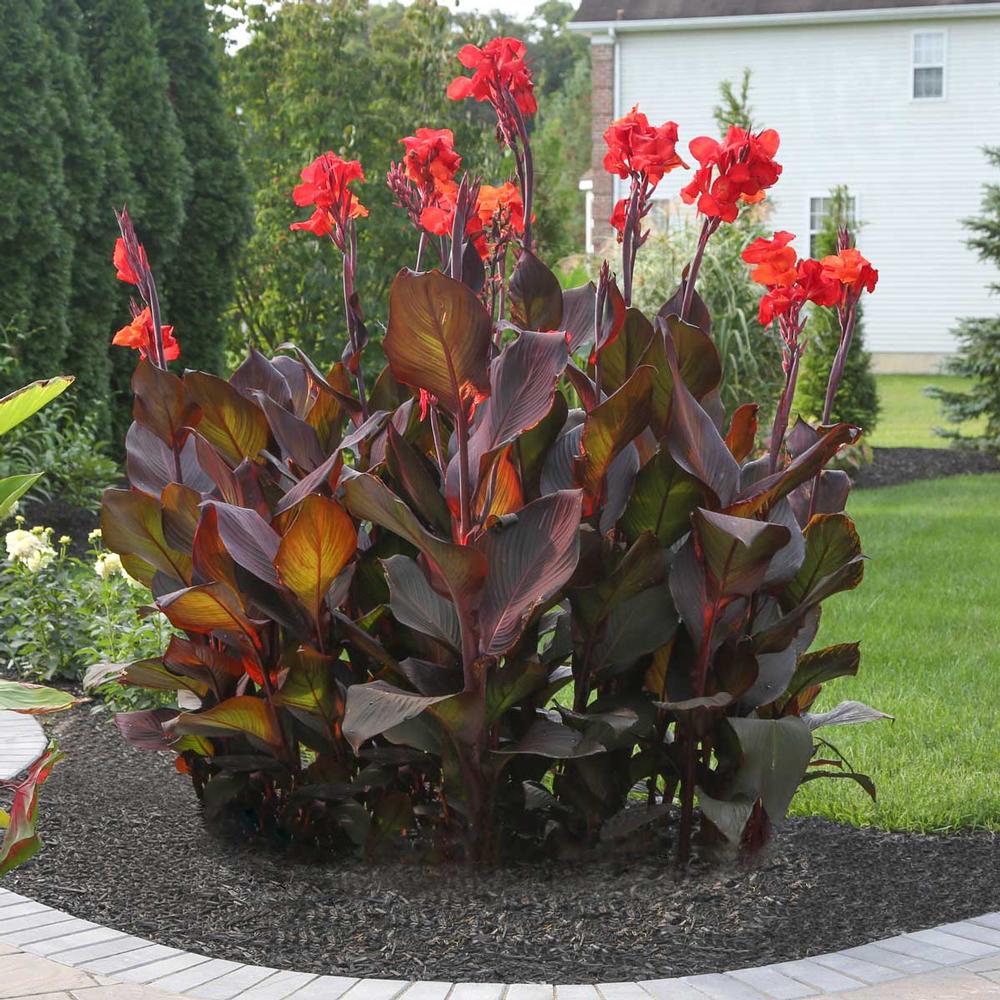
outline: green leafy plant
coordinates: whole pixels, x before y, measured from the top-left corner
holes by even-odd
[[[254,350],[229,379],[166,369],[184,336],[161,322],[154,274],[125,213],[114,261],[141,301],[116,341],[138,349],[133,424],[125,441],[130,489],[104,493],[103,540],[178,631],[163,653],[125,666],[122,683],[177,692],[177,706],[121,714],[119,728],[137,746],[174,750],[211,815],[236,808],[253,828],[320,845],[359,844],[371,852],[404,835],[478,863],[498,859],[514,840],[621,838],[652,822],[669,824],[684,862],[697,836],[751,851],[764,842],[801,782],[823,774],[854,778],[873,795],[870,778],[854,774],[814,730],[885,716],[853,702],[818,715],[809,711],[824,681],[857,671],[859,650],[852,644],[810,652],[823,600],[862,581],[864,555],[845,506],[850,481],[824,466],[861,432],[849,423],[789,424],[809,303],[835,309],[840,335],[827,395],[836,396],[863,292],[873,290],[878,276],[843,232],[829,261],[798,260],[787,233],[755,241],[741,253],[766,291],[757,308],[760,325],[778,324],[784,369],[766,454],[756,455],[757,404],[742,404],[727,421],[720,405],[722,364],[698,281],[712,237],[778,180],[778,133],[731,128],[722,141],[699,136],[689,146],[700,167],[683,193],[703,218],[692,259],[675,292],[649,317],[631,301],[653,191],[666,171],[681,168],[675,123],[654,127],[637,110],[608,128],[608,165],[630,183],[615,215],[623,241],[622,288],[605,262],[595,282],[565,291],[532,249],[534,167],[528,122],[537,107],[521,41],[501,37],[461,51],[471,75],[455,78],[447,94],[490,105],[517,179],[495,187],[464,173],[449,130],[422,129],[402,140],[405,158],[388,171],[389,188],[417,232],[414,269],[402,269],[391,284],[382,348],[388,363],[372,381],[364,363],[368,333],[358,289],[361,164],[327,151],[303,168],[293,200],[311,215],[290,225],[330,243],[339,259],[347,342],[342,360],[324,372],[289,344],[269,358]]]

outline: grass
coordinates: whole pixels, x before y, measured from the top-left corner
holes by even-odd
[[[948,375],[878,375],[876,379],[882,411],[878,425],[872,435],[866,438],[867,442],[876,447],[947,447],[948,441],[933,432],[933,428],[938,425],[954,431],[955,426],[946,424],[938,401],[924,395],[924,388],[932,384],[951,390],[961,389],[968,385],[968,380]],[[979,429],[970,424],[962,427],[962,433],[969,436]]]
[[[1000,667],[1000,536],[997,530],[997,500],[1000,495],[1000,475],[956,477],[855,493],[849,504],[870,559],[860,588],[826,602],[821,633],[814,647],[859,639],[863,645],[860,675],[831,683],[823,692],[818,707],[827,709],[843,699],[859,700],[894,715],[897,721],[823,730],[823,734],[842,750],[855,768],[873,777],[879,791],[876,805],[850,781],[813,781],[798,791],[792,807],[796,815],[818,814],[853,824],[929,832],[970,828],[1000,829],[1000,718],[995,697]]]

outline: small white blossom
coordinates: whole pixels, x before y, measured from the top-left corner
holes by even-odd
[[[103,580],[115,575],[120,575],[127,576],[124,570],[120,556],[116,553],[110,552],[105,552],[98,556],[94,564],[94,572]]]
[[[102,532],[100,528],[95,528],[89,532],[87,538],[88,542],[93,543],[100,540],[102,537]]]
[[[14,562],[23,565],[31,572],[36,572],[52,561],[56,554],[54,549],[48,543],[48,539],[45,532],[27,531],[19,528],[7,533],[5,537],[5,543],[8,556]]]

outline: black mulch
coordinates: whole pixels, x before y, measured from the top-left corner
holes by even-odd
[[[53,528],[53,540],[65,535],[72,539],[69,549],[72,555],[82,556],[89,550],[90,544],[87,539],[88,533],[100,525],[100,518],[97,512],[71,505],[58,498],[50,500],[32,500],[26,503],[22,512],[26,520],[26,526],[42,525]]]
[[[873,461],[852,475],[855,488],[863,489],[901,484],[913,481],[965,474],[980,474],[1000,471],[1000,464],[992,454],[964,448],[928,448],[894,447],[890,448],[875,448]]]
[[[85,707],[51,720],[51,728],[68,755],[44,790],[41,808],[45,846],[38,857],[3,883],[57,908],[166,944],[233,960],[327,974],[448,980],[589,982],[669,977],[793,959],[1000,909],[1000,837],[984,834],[939,837],[886,834],[815,820],[792,822],[757,867],[697,867],[684,876],[664,860],[605,855],[584,865],[545,861],[480,872],[413,864],[369,865],[353,860],[317,865],[239,847],[205,831],[188,779],[176,774],[168,757],[132,749],[122,742],[106,713],[94,715]]]

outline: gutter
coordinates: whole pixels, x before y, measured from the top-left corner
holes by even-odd
[[[853,22],[931,20],[1000,16],[1000,2],[978,4],[960,3],[948,6],[913,7],[792,13],[784,14],[760,14],[672,18],[656,18],[625,20],[571,21],[568,25],[570,30],[578,32],[628,32],[690,30],[784,26]]]

